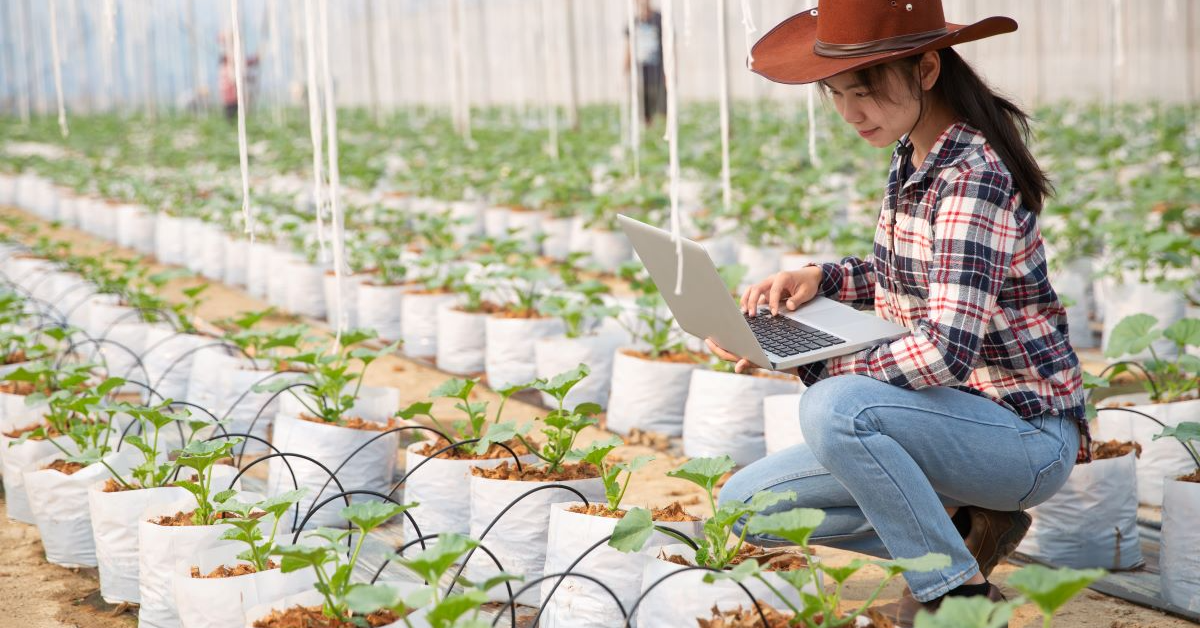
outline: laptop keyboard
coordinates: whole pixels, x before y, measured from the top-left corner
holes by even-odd
[[[786,316],[772,316],[769,311],[764,311],[753,317],[745,315],[747,322],[764,349],[780,357],[789,357],[845,343],[845,340],[806,325]]]

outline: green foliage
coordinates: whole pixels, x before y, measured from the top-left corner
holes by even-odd
[[[665,354],[677,353],[685,351],[685,340],[683,335],[674,323],[674,318],[655,284],[639,261],[628,261],[619,268],[619,276],[629,283],[631,289],[637,294],[636,301],[638,308],[636,315],[637,324],[633,325],[621,322],[628,332],[649,348],[649,353],[652,358],[657,358]]]
[[[185,489],[196,499],[197,507],[193,514],[193,524],[201,526],[212,525],[221,511],[218,505],[232,497],[237,491],[227,490],[212,494],[212,467],[219,460],[229,456],[236,445],[242,443],[242,438],[236,438],[192,442],[177,452],[176,465],[193,470],[195,474],[194,480],[176,480],[175,485]]]
[[[267,570],[268,557],[273,554],[276,548],[275,541],[279,523],[285,513],[303,498],[308,489],[301,488],[255,503],[246,503],[230,498],[214,506],[216,511],[237,516],[223,518],[222,523],[234,526],[222,534],[221,540],[240,541],[248,546],[247,550],[238,554],[237,558],[249,562],[258,573]],[[260,511],[270,518],[271,529],[269,535],[264,537],[261,527],[261,519],[251,515],[256,511]]]
[[[1102,569],[1077,570],[1065,568],[1053,569],[1038,565],[1028,565],[1010,576],[1007,582],[1036,604],[1043,613],[1045,627],[1049,627],[1054,613],[1085,588],[1105,576],[1107,572]]]
[[[1182,422],[1176,425],[1164,427],[1163,431],[1153,437],[1154,440],[1167,437],[1172,437],[1176,439],[1185,447],[1189,450],[1194,461],[1200,458],[1200,422]]]
[[[1146,382],[1146,388],[1155,403],[1166,403],[1194,397],[1200,392],[1200,357],[1187,353],[1188,347],[1200,347],[1200,319],[1185,318],[1163,329],[1158,328],[1158,319],[1148,314],[1136,314],[1122,319],[1114,328],[1109,338],[1105,354],[1110,359],[1149,351],[1151,358],[1136,362],[1146,371],[1150,381]],[[1160,358],[1152,345],[1161,339],[1169,340],[1174,346],[1176,356],[1172,359]],[[1120,364],[1112,369],[1110,378],[1127,371],[1126,364]]]
[[[608,510],[614,512],[618,510],[634,473],[653,460],[654,456],[647,455],[639,456],[628,462],[608,463],[607,457],[617,447],[624,443],[619,437],[614,435],[608,439],[595,441],[584,449],[571,451],[568,455],[568,460],[585,462],[598,468],[604,485]],[[624,481],[619,477],[624,472]]]

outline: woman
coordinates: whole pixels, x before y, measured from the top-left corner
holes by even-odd
[[[950,555],[951,565],[937,572],[905,574],[909,587],[896,609],[898,623],[906,627],[920,608],[934,609],[945,596],[1001,595],[986,579],[994,566],[1015,548],[1031,522],[1024,509],[1048,499],[1064,483],[1076,462],[1090,459],[1079,362],[1068,341],[1065,310],[1048,282],[1043,245],[1035,219],[1051,186],[1021,138],[1028,119],[1018,107],[993,93],[949,45],[1016,30],[1015,21],[997,16],[965,27],[946,23],[937,1],[825,0],[816,10],[793,16],[762,38],[752,50],[753,70],[774,81],[793,84],[820,81],[840,115],[874,147],[896,144],[871,257],[781,272],[747,289],[741,305],[751,317],[762,307],[794,309],[817,294],[863,307],[873,306],[877,315],[910,327],[911,335],[859,352],[800,367],[796,372],[809,386],[799,406],[805,442],[753,464],[734,475],[720,492],[722,502],[748,500],[759,491],[794,491],[798,498],[773,509],[821,508],[828,514],[813,542],[881,555],[911,558],[933,552]],[[710,349],[742,371],[754,365],[708,340]],[[779,544],[777,539],[749,537],[757,543]]]

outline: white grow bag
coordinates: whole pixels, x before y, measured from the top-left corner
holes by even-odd
[[[706,457],[727,454],[741,467],[767,455],[764,434],[763,401],[767,396],[799,392],[800,381],[696,369],[693,373],[685,408],[683,430],[684,455],[691,457]]]
[[[174,591],[180,622],[183,628],[228,628],[245,626],[249,609],[310,590],[316,581],[316,576],[311,567],[285,574],[279,569],[225,578],[194,578],[191,574],[191,567],[197,566],[202,576],[223,565],[230,566],[246,563],[237,559],[237,555],[246,549],[246,545],[240,542],[216,541],[198,549],[188,556],[176,561],[174,576]]]
[[[54,444],[47,440],[28,440],[18,445],[10,445],[15,439],[0,435],[0,448],[3,448],[2,462],[3,470],[3,483],[7,516],[13,520],[29,524],[36,524],[25,487],[25,471],[39,468],[38,464],[41,460],[61,452]],[[68,436],[60,436],[53,439],[58,444],[69,449],[74,447]]]
[[[431,358],[437,356],[438,322],[438,310],[445,304],[453,302],[457,299],[456,295],[447,293],[428,293],[408,292],[401,301],[401,336],[403,341],[402,348],[404,354],[412,357]]]
[[[359,286],[367,280],[370,276],[359,274],[344,274],[342,278],[340,301],[346,329],[351,329],[359,327],[358,316],[358,294]],[[335,317],[338,305],[338,296],[336,276],[333,271],[326,270],[324,277],[323,285],[326,319],[329,325],[336,328],[337,323]]]
[[[63,567],[96,567],[97,563],[93,532],[87,502],[88,486],[113,476],[103,464],[95,463],[70,475],[41,468],[65,456],[60,453],[45,458],[37,463],[35,469],[26,471],[24,477],[27,493],[38,497],[30,502],[30,509],[39,530],[47,561]],[[105,456],[105,463],[124,476],[136,464],[138,456],[131,447]]]
[[[611,390],[613,359],[617,348],[624,344],[625,338],[622,334],[603,333],[575,338],[560,337],[538,339],[534,344],[536,368],[536,377],[548,379],[574,368],[581,363],[589,365],[590,373],[567,393],[564,406],[569,409],[586,402],[595,403],[603,408],[607,406]],[[551,394],[541,392],[542,403],[549,407],[555,407],[557,402]]]
[[[427,445],[429,441],[413,443],[407,446],[405,470],[413,475],[406,477],[403,491],[404,503],[419,503],[419,507],[408,511],[416,522],[423,536],[448,532],[466,534],[470,532],[469,522],[471,509],[470,494],[471,467],[490,468],[514,459],[510,456],[491,459],[467,459],[429,458],[417,452]],[[408,517],[403,518],[404,539],[409,542],[417,538]],[[531,464],[536,458],[531,453],[518,457],[523,465]]]
[[[222,281],[230,286],[241,287],[246,286],[247,269],[249,262],[249,242],[224,233],[222,237],[223,263],[223,272]]]
[[[486,321],[486,350],[485,367],[488,385],[495,391],[512,385],[530,383],[537,377],[534,352],[534,341],[541,338],[560,336],[564,331],[564,324],[559,318],[506,318],[491,316]]]
[[[300,315],[317,319],[323,319],[326,315],[326,305],[324,291],[324,270],[319,266],[309,263],[303,259],[293,259],[283,268],[286,275],[286,306],[287,310]]]
[[[1164,478],[1173,478],[1190,472],[1197,465],[1186,449],[1174,438],[1153,439],[1163,428],[1145,417],[1120,410],[1105,410],[1099,413],[1100,433],[1102,438],[1136,442],[1142,445],[1143,451],[1137,462],[1137,493],[1140,503],[1151,506],[1162,506]],[[1191,400],[1160,404],[1150,404],[1148,394],[1119,395],[1106,398],[1098,403],[1102,408],[1108,405],[1129,402],[1137,404],[1128,408],[1151,416],[1168,426],[1174,426],[1182,422],[1200,420],[1200,400]]]
[[[607,415],[607,429],[620,434],[628,434],[632,428],[674,436],[682,435],[685,406],[687,401],[692,371],[698,368],[698,364],[652,361],[629,355],[618,349],[614,356],[612,386]]]
[[[571,235],[576,223],[579,219],[575,217],[566,217],[564,218],[546,218],[542,224],[543,232],[546,236],[542,243],[542,249],[545,256],[558,261],[565,260],[570,252]]]
[[[446,303],[439,307],[437,314],[437,367],[441,370],[452,374],[463,375],[478,373],[485,369],[486,340],[486,325],[490,315],[483,313],[474,313],[461,311],[452,303]]]
[[[1137,523],[1136,456],[1132,452],[1127,455],[1076,466],[1064,485],[1052,498],[1028,510],[1034,521],[1016,551],[1050,564],[1078,569],[1099,568],[1113,570],[1132,569],[1143,563]]]
[[[178,332],[171,329],[152,328],[147,331],[142,358],[143,363],[150,380],[149,384],[165,399],[187,400],[187,386],[197,350],[217,342],[214,338]]]
[[[1166,600],[1192,612],[1200,612],[1200,554],[1196,551],[1200,546],[1200,527],[1196,523],[1200,518],[1200,484],[1180,481],[1168,477],[1165,481],[1162,531],[1160,553],[1160,571],[1162,591]]]
[[[589,580],[567,577],[558,586],[552,597],[548,597],[557,582],[557,578],[544,581],[540,585],[541,601],[545,608],[539,625],[547,628],[603,628],[621,625],[624,619],[615,601],[601,588]],[[596,578],[613,590],[626,611],[630,610],[641,590],[643,571],[647,562],[655,558],[661,546],[678,543],[677,539],[655,530],[639,553],[625,553],[604,544],[591,551],[572,571]],[[546,560],[543,574],[562,573],[588,548],[613,533],[619,519],[570,512],[570,507],[583,506],[582,501],[551,504]],[[675,530],[692,539],[701,537],[703,521],[655,523],[661,526]]]
[[[313,607],[322,605],[324,600],[321,594],[315,590],[311,590],[292,595],[267,603],[260,604],[252,607],[245,613],[246,620],[243,628],[254,628],[255,622],[268,616],[275,611],[282,611],[295,606]],[[421,609],[407,617],[407,625],[404,619],[379,627],[386,628],[429,628],[429,624]],[[399,590],[404,598],[416,593],[419,589],[423,588],[423,584],[404,581],[382,581],[378,584],[385,584]]]
[[[481,541],[494,555],[506,573],[520,575],[528,582],[541,576],[545,562],[551,503],[578,501],[577,494],[560,488],[552,488],[539,491],[524,498],[505,513]],[[603,482],[598,478],[555,482],[539,482],[490,479],[472,475],[470,479],[471,514],[470,519],[470,535],[477,540],[501,511],[523,494],[540,486],[560,484],[573,488],[591,502],[604,500]],[[466,571],[469,580],[482,581],[499,573],[491,558],[481,551],[476,551],[469,561]],[[540,597],[539,591],[535,588],[518,597],[517,602],[528,605],[536,605]],[[493,601],[507,600],[507,590],[501,587],[488,592]]]
[[[804,438],[799,421],[799,406],[802,393],[796,394],[770,395],[763,399],[764,435],[767,456],[804,442]]]
[[[379,338],[387,340],[399,340],[403,335],[401,302],[409,287],[404,285],[379,285],[369,282],[363,282],[357,286],[357,321],[359,327],[374,330]]]

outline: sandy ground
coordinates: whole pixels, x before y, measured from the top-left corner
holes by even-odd
[[[45,563],[36,528],[0,518],[0,628],[103,628],[131,626],[137,624],[130,613],[113,614],[114,609],[100,601],[95,570],[69,570]],[[1179,628],[1196,625],[1088,590],[1070,603],[1057,617],[1055,626],[1075,628]],[[686,482],[663,475],[685,459],[669,451],[645,446],[627,446],[616,453],[624,458],[650,453],[657,459],[636,475],[625,501],[641,506],[662,506],[676,499],[699,516],[707,510],[696,487]],[[365,381],[369,384],[394,386],[401,391],[402,405],[425,399],[428,392],[450,376],[426,365],[401,357],[388,357],[374,364]],[[233,288],[214,283],[198,313],[201,318],[213,320],[243,311],[264,309],[267,305]],[[130,254],[76,230],[56,230],[55,238],[70,240],[76,253]],[[879,581],[880,572],[868,568],[850,580],[844,593],[848,603],[864,601]],[[504,410],[508,419],[530,420],[544,412],[540,407],[520,401],[511,401]],[[1040,615],[1031,604],[1020,608],[1011,624],[1015,628],[1042,626]],[[844,551],[819,549],[822,558],[837,563],[847,562],[858,555]],[[200,282],[194,279],[177,280],[165,288],[168,298],[181,296],[180,290]],[[899,595],[904,583],[895,580],[885,591],[879,602],[893,601]],[[1001,585],[1015,567],[1002,564],[992,578]],[[608,435],[599,429],[588,429],[581,437],[582,443]],[[496,402],[499,396],[482,389],[476,398]],[[1016,592],[1005,587],[1005,595],[1014,596]],[[283,318],[272,323],[283,324]]]

